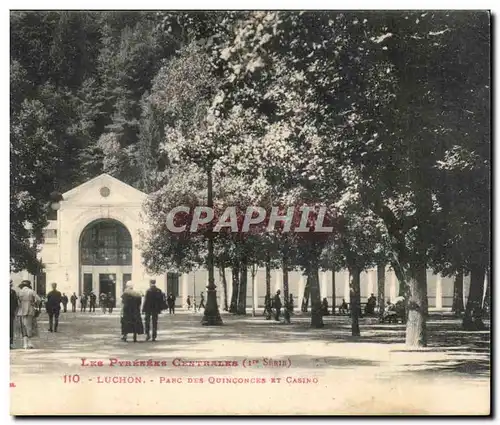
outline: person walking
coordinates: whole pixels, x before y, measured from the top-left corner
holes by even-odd
[[[200,299],[199,310],[202,310],[200,309],[205,308],[204,299],[204,295],[202,291],[200,294]]]
[[[91,291],[89,297],[89,312],[95,312],[96,305],[97,301],[97,297],[93,291]]]
[[[144,333],[144,329],[141,316],[141,294],[134,290],[132,281],[128,281],[125,286],[125,289],[122,295],[121,327],[122,341],[126,342],[129,333],[133,333],[133,341],[137,343],[137,335],[141,335]]]
[[[191,299],[189,295],[188,294],[187,301],[187,309],[190,310],[191,308]]]
[[[62,294],[62,299],[61,299],[63,306],[63,312],[66,313],[67,311],[67,307],[69,300],[65,293]]]
[[[176,297],[171,293],[170,293],[167,298],[167,305],[169,310],[169,314],[175,314],[175,303]]]
[[[107,313],[106,312],[107,302],[107,297],[105,293],[101,293],[99,298],[100,304],[101,309],[103,314]]]
[[[280,295],[280,290],[277,290],[276,294],[274,298],[273,306],[275,309],[275,320],[278,321],[280,317],[282,304],[281,302]]]
[[[36,334],[36,320],[35,316],[37,310],[36,305],[40,302],[40,298],[31,287],[31,282],[27,280],[23,280],[19,287],[20,289],[18,293],[19,305],[17,312],[17,317],[19,321],[21,335],[23,339],[23,349],[30,349],[34,348],[32,344],[31,340]]]
[[[343,297],[342,302],[339,307],[339,315],[349,314],[349,308],[347,302],[345,301],[345,297],[344,299]]]
[[[156,282],[152,280],[150,283],[150,288],[146,291],[144,304],[143,307],[142,312],[145,313],[145,323],[146,341],[149,341],[151,339],[150,330],[150,326],[152,321],[152,342],[156,341],[157,337],[158,317],[162,310],[163,304],[163,294],[161,290],[156,287]]]
[[[70,299],[70,300],[72,307],[72,312],[76,312],[76,302],[78,298],[76,295],[75,291],[71,296]]]
[[[83,293],[80,298],[81,313],[82,312],[86,312],[87,304],[87,294],[85,293]]]
[[[113,311],[114,305],[114,301],[115,301],[113,296],[111,292],[109,292],[107,296],[107,302],[108,312],[111,314]]]
[[[49,332],[57,332],[62,299],[62,295],[57,289],[57,283],[51,283],[52,289],[47,295],[46,310],[48,314],[49,318]]]
[[[17,293],[16,292],[13,288],[13,282],[14,281],[10,280],[10,349],[16,348],[14,346],[14,323],[17,312],[19,306],[19,302]]]

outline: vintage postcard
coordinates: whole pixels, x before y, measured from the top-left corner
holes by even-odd
[[[491,27],[489,11],[56,11],[10,11],[10,411],[13,416],[59,415],[490,415],[491,187]]]

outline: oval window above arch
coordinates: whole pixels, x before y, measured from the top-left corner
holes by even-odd
[[[100,195],[103,197],[108,197],[110,194],[110,189],[107,187],[102,187],[100,190]]]

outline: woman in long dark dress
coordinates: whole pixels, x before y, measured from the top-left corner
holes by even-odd
[[[132,282],[130,280],[126,285],[125,291],[122,295],[122,313],[121,322],[122,340],[126,342],[128,333],[132,333],[134,342],[137,342],[137,334],[141,335],[144,334],[144,329],[140,312],[141,302],[141,296],[138,292],[134,291]]]

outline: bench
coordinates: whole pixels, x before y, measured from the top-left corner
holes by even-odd
[[[335,316],[335,310],[338,310],[340,316],[341,315],[350,315],[351,308],[351,304],[349,303],[347,303],[347,312],[345,313],[340,313],[340,305],[338,306],[334,306],[333,310],[332,308],[332,312]],[[368,302],[361,302],[360,304],[361,312],[361,316],[365,315],[365,310],[367,303]],[[378,311],[378,306],[376,306],[374,310],[375,314],[374,314],[375,316]]]

